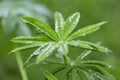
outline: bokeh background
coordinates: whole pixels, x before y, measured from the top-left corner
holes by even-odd
[[[81,14],[80,22],[79,23],[77,28],[76,29],[84,27],[88,25],[103,21],[108,21],[110,22],[102,26],[100,30],[94,33],[90,34],[83,38],[81,39],[86,40],[93,42],[101,42],[110,49],[112,50],[112,53],[108,54],[109,55],[103,54],[95,54],[93,51],[93,55],[90,56],[90,58],[98,59],[103,61],[106,62],[112,66],[111,73],[115,76],[116,80],[120,80],[120,0],[0,0],[0,80],[21,80],[21,76],[19,71],[15,57],[15,55],[8,55],[8,52],[14,48],[12,42],[10,42],[11,39],[16,36],[15,34],[19,32],[20,33],[21,32],[22,33],[26,31],[29,33],[29,30],[22,28],[23,29],[15,28],[9,32],[11,25],[16,26],[18,26],[18,23],[15,21],[20,21],[16,18],[14,17],[24,15],[38,17],[50,25],[54,28],[54,18],[53,16],[54,12],[58,11],[62,13],[65,19],[70,15],[74,13],[75,12],[80,12]],[[33,66],[27,69],[28,76],[30,79],[31,80],[40,80],[42,74],[40,72],[40,66]],[[20,8],[25,8],[26,10],[21,13],[17,15],[13,15],[15,14],[11,12],[16,10],[18,10],[19,13],[19,9]],[[76,56],[73,54],[78,53],[79,53],[79,49],[72,49],[70,53],[75,53],[70,55],[71,56]],[[25,4],[29,3],[27,2],[32,2],[26,6],[19,5],[19,7],[19,8],[17,8],[18,6],[18,5],[17,5],[20,1]],[[5,9],[8,10],[10,9],[11,10],[6,13],[11,14],[7,16],[11,16],[12,14],[12,18],[8,17],[2,14],[6,14]],[[35,8],[29,9],[31,4],[32,6],[36,5],[40,5],[40,6]],[[38,33],[33,30],[32,32],[33,34]],[[10,7],[12,5],[13,10],[12,11]],[[18,29],[18,31],[18,32],[14,32],[17,30]],[[46,66],[46,68],[49,67],[51,66]],[[16,22],[12,24],[11,22]],[[23,35],[21,34],[16,34],[19,35]],[[22,30],[20,31],[19,31],[20,29]],[[27,25],[22,25],[25,26]],[[39,15],[40,13],[40,17]]]

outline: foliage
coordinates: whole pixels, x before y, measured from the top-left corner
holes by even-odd
[[[104,67],[110,67],[106,65],[106,63],[100,61],[92,60],[85,61],[83,60],[89,53],[90,55],[91,50],[93,51],[97,51],[103,53],[107,53],[111,52],[110,50],[98,44],[92,43],[87,41],[77,40],[76,38],[84,36],[98,30],[100,27],[102,25],[106,23],[106,21],[91,25],[88,26],[78,30],[79,31],[73,32],[79,21],[80,16],[81,15],[77,12],[72,15],[65,21],[61,13],[57,12],[55,14],[55,31],[48,25],[42,21],[38,19],[31,17],[27,17],[25,16],[20,18],[25,22],[28,23],[35,27],[44,33],[44,35],[38,36],[33,36],[35,37],[29,36],[22,36],[16,37],[12,39],[12,42],[17,43],[23,44],[24,46],[16,48],[9,53],[10,54],[20,51],[33,48],[36,48],[32,54],[28,58],[25,63],[25,66],[28,65],[30,60],[34,57],[36,57],[36,59],[35,63],[37,64],[42,62],[53,53],[55,53],[52,51],[57,51],[57,52],[60,58],[61,56],[62,65],[64,65],[64,67],[62,67],[62,69],[56,71],[54,75],[58,73],[57,72],[63,71],[63,72],[62,76],[60,76],[59,80],[71,80],[69,79],[76,80],[80,80],[78,79],[87,80],[94,80],[98,79],[105,80],[115,80],[113,76],[104,69]],[[73,46],[82,48],[88,50],[80,54],[81,55],[77,57],[76,60],[71,60],[68,56],[69,50],[68,46]],[[46,77],[50,80],[56,80],[56,78],[47,71],[46,70],[42,73],[44,73]],[[81,76],[80,78],[82,72],[83,79]]]
[[[43,5],[39,5],[32,1],[18,0],[17,1],[11,0],[2,0],[4,1],[0,1],[0,16],[2,25],[4,30],[6,34],[10,34],[15,30],[17,35],[31,35],[31,31],[29,27],[28,29],[28,25],[25,24],[20,20],[20,16],[29,16],[38,18],[38,17],[44,21],[47,21],[47,17],[50,17],[51,16],[51,12]],[[9,27],[8,25],[9,23]]]

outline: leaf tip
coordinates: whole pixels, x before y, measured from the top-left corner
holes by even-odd
[[[80,13],[79,12],[75,12],[74,15],[78,16],[80,19]]]
[[[107,54],[112,53],[112,51],[110,49],[106,48],[104,49],[106,49],[105,52]]]
[[[108,21],[104,21],[97,24],[100,25],[100,26],[105,24],[109,22]]]

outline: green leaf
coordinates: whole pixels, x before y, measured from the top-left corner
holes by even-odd
[[[61,13],[57,12],[55,14],[55,31],[57,34],[60,40],[62,38],[63,34],[64,21],[64,19]]]
[[[111,66],[106,63],[105,63],[101,61],[93,60],[89,60],[87,61],[83,61],[80,63],[87,64],[92,64],[101,66],[110,68]]]
[[[33,44],[27,45],[20,47],[16,48],[8,53],[9,54],[14,53],[19,51],[28,49],[36,47],[38,47],[44,44],[42,41],[42,43],[38,42],[39,43],[35,43]]]
[[[91,77],[89,73],[83,69],[82,69],[79,67],[77,67],[77,70],[81,73],[83,73],[86,79],[84,80],[91,80],[90,77]]]
[[[87,44],[80,41],[69,41],[68,43],[69,45],[77,47],[78,46],[85,49],[93,49],[91,46]]]
[[[28,68],[28,64],[31,59],[35,56],[37,55],[31,54],[24,63],[23,68],[24,66],[24,70],[27,66]]]
[[[49,72],[46,70],[41,70],[43,74],[47,77],[48,80],[59,80]]]
[[[69,54],[68,53],[68,45],[64,44],[60,45],[59,44],[58,51],[59,53],[65,55]]]
[[[76,69],[72,69],[71,74],[72,74],[71,77],[72,75],[72,80],[80,80],[79,75],[80,74],[78,74]]]
[[[65,23],[63,30],[63,38],[61,39],[65,40],[74,29],[79,21],[80,15],[81,14],[77,12],[75,13],[68,18]]]
[[[53,74],[56,74],[66,68],[65,67],[62,63],[63,66],[61,66],[56,69],[54,69]]]
[[[67,38],[67,40],[71,40],[81,36],[85,36],[87,34],[97,31],[100,27],[102,25],[108,22],[101,22],[93,25],[90,25],[81,29],[80,29],[72,34]]]
[[[50,56],[52,54],[53,50],[54,50],[59,46],[55,44],[49,44],[48,46],[42,49],[39,53],[40,53],[37,58],[36,63],[37,64],[44,60],[45,58]]]
[[[66,66],[63,72],[63,74],[61,74],[60,80],[64,80],[67,74],[72,68],[72,67],[68,65],[69,66]]]
[[[19,43],[28,44],[42,41],[51,41],[51,39],[47,36],[38,36],[34,37],[30,36],[18,36],[20,37],[16,37],[11,40],[11,41],[15,43]]]
[[[78,59],[82,59],[81,60],[85,58],[87,56],[92,52],[91,50],[87,50],[82,53],[81,54],[78,58]]]
[[[111,52],[109,49],[103,46],[98,45],[100,44],[95,44],[90,42],[84,41],[69,41],[68,44],[76,47],[77,46],[81,47],[82,48],[93,50],[105,53],[107,53]]]
[[[78,56],[75,61],[76,64],[79,64],[81,60],[85,58],[85,57],[91,53],[91,50],[87,50],[85,51]]]
[[[98,45],[100,44],[95,44],[90,42],[84,41],[80,41],[81,43],[86,44],[92,47],[93,49],[94,50],[105,53],[107,53],[111,52],[109,49],[103,46]]]
[[[111,74],[102,67],[97,65],[88,65],[91,69],[95,69],[93,70],[99,73],[108,79],[105,80],[116,80],[112,74]]]
[[[44,44],[42,45],[33,52],[28,58],[25,62],[24,65],[24,67],[26,67],[31,59],[35,56],[39,55],[42,48],[43,48],[49,44]]]
[[[41,41],[28,40],[10,40],[15,43],[27,44],[31,44],[41,42]]]
[[[35,27],[43,32],[54,40],[58,40],[56,35],[52,28],[48,25],[43,22],[42,21],[35,18],[29,17],[22,17],[22,19],[23,21],[32,25],[35,26]]]
[[[103,75],[98,72],[92,70],[88,70],[88,73],[91,74],[90,80],[108,80],[110,79],[106,79],[104,75]]]

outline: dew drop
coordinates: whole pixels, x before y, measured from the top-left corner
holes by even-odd
[[[40,52],[40,48],[39,48],[33,52],[34,55],[38,55]]]
[[[92,47],[90,47],[90,49],[95,49]]]
[[[86,34],[81,35],[84,36],[86,36]]]
[[[108,68],[112,68],[113,67],[109,65]]]
[[[74,46],[78,46],[78,43],[76,42],[75,41]]]

